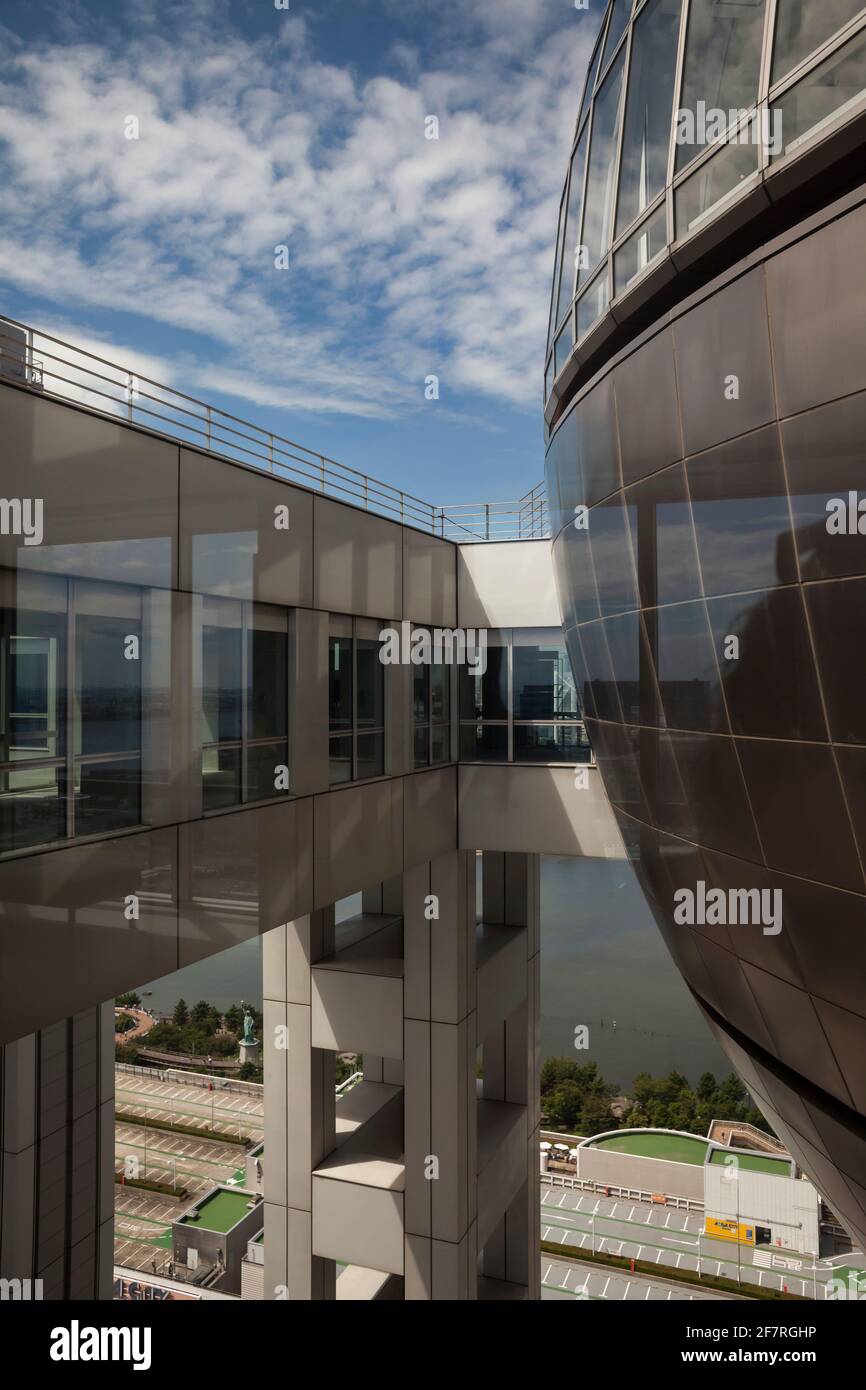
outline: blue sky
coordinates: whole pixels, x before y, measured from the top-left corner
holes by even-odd
[[[268,0],[74,0],[48,4],[0,0],[0,311],[70,340],[437,503],[519,496],[542,477],[541,379],[556,212],[585,66],[604,3],[577,11],[572,0],[291,0],[287,11]],[[439,376],[440,400],[425,401],[425,378]],[[425,117],[439,118],[439,140],[425,139]],[[289,270],[275,268],[275,247],[289,248]],[[138,120],[139,139],[124,138],[129,115]]]

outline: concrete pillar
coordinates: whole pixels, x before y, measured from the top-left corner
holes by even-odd
[[[537,1053],[538,861],[525,855],[494,855],[485,869],[485,900],[494,919],[487,929],[476,924],[476,854],[452,851],[362,893],[362,914],[335,933],[333,907],[269,933],[264,939],[265,1009],[265,1296],[309,1299],[339,1298],[340,1291],[375,1286],[363,1271],[379,1271],[406,1300],[455,1300],[538,1296],[538,1068]],[[363,1082],[334,1103],[334,1053],[324,1046],[363,1051]],[[351,1277],[334,1285],[334,1260],[351,1263]],[[483,1041],[484,1089],[477,1079],[478,1044]]]
[[[334,1298],[335,1270],[333,1262],[315,1258],[312,1253],[312,1171],[335,1144],[335,1054],[311,1046],[311,965],[334,949],[334,911],[329,907],[282,926],[263,935],[263,1053],[265,1114],[263,1171],[265,1250],[265,1299],[322,1300]]]
[[[0,1196],[0,1279],[42,1281],[41,1288],[31,1285],[31,1296],[52,1300],[111,1300],[113,1276],[114,1179],[114,1027],[113,1002],[90,1009],[0,1048],[0,1134],[2,1189]]]

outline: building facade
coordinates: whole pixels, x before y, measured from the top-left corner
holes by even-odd
[[[866,230],[863,152],[866,117],[866,11],[859,3],[616,1],[605,12],[579,113],[560,218],[544,390],[554,562],[566,636],[591,743],[626,844],[670,951],[731,1061],[785,1145],[860,1246],[866,1242],[866,735],[861,633],[866,615],[866,465],[866,284],[859,269]],[[687,901],[713,906],[695,917],[679,910]]]
[[[446,1298],[537,1296],[538,854],[623,854],[617,828],[590,756],[561,630],[546,539],[460,546],[424,524],[401,493],[396,518],[372,513],[305,485],[231,457],[208,410],[199,446],[180,442],[149,392],[109,412],[104,401],[64,400],[64,347],[53,339],[40,358],[0,359],[0,420],[5,441],[0,559],[0,1191],[0,1270],[5,1278],[42,1278],[45,1298],[111,1297],[114,1179],[113,998],[256,935],[265,936],[264,1297],[334,1298],[337,1264],[351,1266],[350,1285],[375,1297]],[[403,632],[472,629],[488,638],[484,667],[380,661],[383,631]],[[335,1105],[333,1075],[338,1050],[364,1054],[364,1081]],[[347,922],[337,904],[360,892],[363,910]],[[97,363],[100,392],[114,369]]]

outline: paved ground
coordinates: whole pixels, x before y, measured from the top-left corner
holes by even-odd
[[[847,1255],[814,1262],[811,1256],[783,1255],[771,1249],[761,1250],[702,1237],[703,1214],[633,1202],[627,1199],[606,1198],[578,1190],[541,1184],[541,1236],[545,1241],[613,1254],[693,1272],[700,1272],[756,1284],[809,1297],[824,1298],[823,1286],[842,1266],[863,1264],[862,1257]]]
[[[115,1264],[148,1273],[167,1274],[171,1251],[171,1221],[188,1209],[190,1202],[218,1182],[233,1186],[244,1182],[245,1148],[204,1134],[200,1137],[124,1122],[124,1115],[135,1114],[193,1126],[197,1125],[258,1140],[264,1131],[261,1097],[141,1078],[118,1072],[116,1076],[115,1169],[160,1183],[175,1183],[190,1194],[183,1202],[119,1184],[115,1187]]]
[[[140,1115],[226,1133],[239,1134],[244,1138],[261,1139],[264,1133],[263,1101],[259,1093],[244,1094],[174,1082],[164,1082],[117,1072],[115,1106],[120,1118],[124,1113]]]
[[[575,1262],[561,1260],[542,1254],[541,1270],[542,1300],[562,1300],[569,1299],[616,1301],[687,1301],[720,1300],[719,1295],[706,1291],[675,1288],[656,1282],[650,1277],[593,1269]]]

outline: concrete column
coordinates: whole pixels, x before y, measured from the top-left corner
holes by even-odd
[[[114,1030],[113,1003],[95,1007],[0,1048],[0,1178],[0,1279],[42,1281],[41,1287],[32,1285],[30,1296],[53,1300],[111,1300],[113,1275],[114,1151]]]
[[[404,1293],[405,1299],[475,1299],[477,1278],[475,1240],[477,1148],[475,969],[475,855],[461,850],[411,870],[403,878],[404,919],[405,1223],[406,1251]]]
[[[265,1299],[322,1300],[335,1298],[335,1267],[332,1261],[318,1259],[312,1255],[312,1172],[335,1143],[335,1054],[311,1046],[311,965],[334,949],[334,911],[329,907],[282,926],[263,935],[263,1051],[265,1115],[263,1171],[264,1181]]]
[[[513,1191],[493,1232],[486,1238],[480,1267],[487,1279],[525,1287],[527,1298],[540,1298],[537,1162],[540,1120],[539,1069],[540,860],[537,855],[485,852],[482,861],[482,919],[485,925],[502,937],[502,959],[507,959],[508,979],[500,994],[515,1006],[492,1020],[482,1041],[483,1098],[500,1106],[521,1107],[525,1110],[526,1162],[524,1181]],[[515,936],[515,928],[524,936],[524,947]],[[489,1286],[488,1296],[497,1296],[494,1286]],[[491,1017],[489,1004],[485,1009],[485,1018]],[[525,971],[522,982],[515,977]]]

